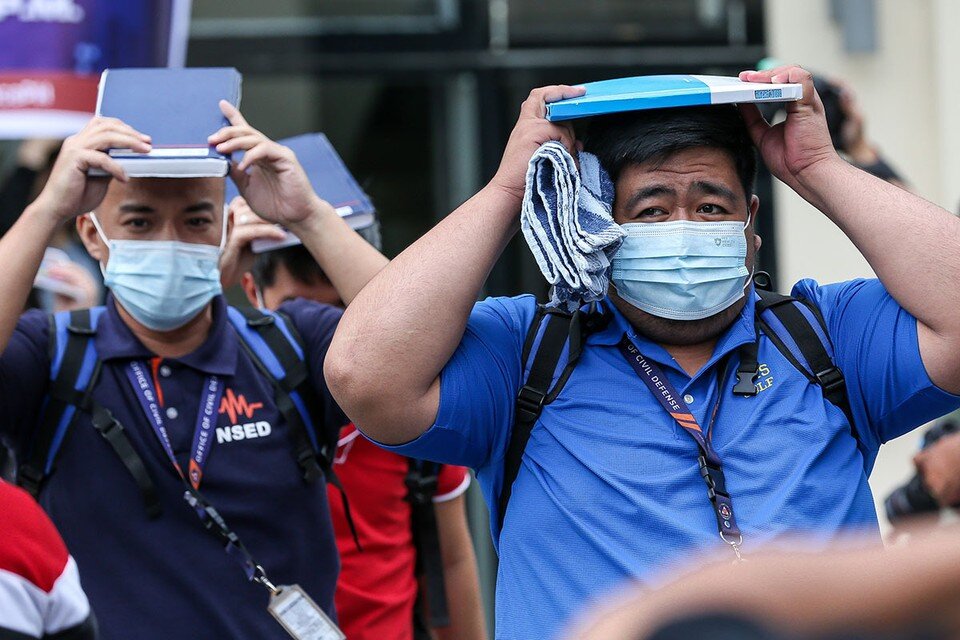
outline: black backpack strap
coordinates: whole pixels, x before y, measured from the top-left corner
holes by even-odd
[[[161,511],[158,493],[144,463],[133,447],[120,424],[110,412],[92,399],[92,392],[99,378],[102,367],[98,357],[88,372],[84,369],[96,332],[90,308],[70,312],[62,358],[58,358],[59,349],[55,342],[58,333],[55,316],[51,316],[50,337],[52,366],[58,366],[48,396],[48,402],[27,459],[18,471],[18,483],[37,499],[44,480],[52,471],[61,442],[75,418],[77,410],[89,413],[94,427],[117,454],[139,487],[146,511],[151,519],[159,516]],[[84,385],[82,377],[85,373],[90,376]]]
[[[513,485],[519,473],[523,455],[533,427],[541,414],[544,405],[553,401],[559,394],[573,370],[580,355],[583,336],[581,329],[581,312],[577,310],[571,314],[557,309],[539,308],[524,343],[522,362],[526,363],[542,329],[542,336],[533,353],[528,375],[516,398],[515,415],[508,446],[504,459],[504,475],[498,503],[498,525],[502,528]],[[550,386],[564,349],[569,342],[569,360],[552,390]]]
[[[433,500],[437,491],[439,471],[442,465],[432,462],[410,459],[405,483],[407,488],[407,500],[411,503],[413,534],[417,555],[417,573],[424,576],[426,587],[426,603],[428,611],[428,628],[446,627],[451,625],[447,599],[438,524]],[[417,610],[422,610],[422,602],[418,602]]]
[[[114,451],[138,485],[145,508],[150,519],[154,519],[160,516],[162,512],[158,494],[156,488],[142,459],[137,453],[126,434],[124,428],[108,409],[96,403],[91,403],[92,423],[94,427],[107,442]]]
[[[758,325],[788,360],[812,383],[821,387],[824,397],[842,411],[850,425],[853,436],[859,440],[850,405],[843,373],[836,365],[828,350],[832,345],[824,343],[820,336],[829,342],[829,334],[820,310],[809,302],[788,296],[757,290],[760,299],[756,305],[756,317]],[[773,314],[789,334],[809,367],[808,371],[762,317],[768,311]],[[819,333],[800,309],[799,304],[804,305],[815,319],[820,329]]]

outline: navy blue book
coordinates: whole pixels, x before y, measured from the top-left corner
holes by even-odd
[[[293,150],[308,177],[315,192],[323,199],[332,205],[340,216],[355,230],[365,229],[375,222],[375,209],[368,195],[363,191],[325,135],[321,133],[309,133],[277,141]],[[250,248],[257,253],[301,243],[292,233],[287,232],[287,236],[283,241],[263,240],[255,240]],[[227,204],[239,193],[232,180],[227,180],[226,200]],[[235,161],[239,162],[242,154],[237,154]]]
[[[96,114],[102,116],[119,118],[139,131],[152,136],[152,150],[145,155],[128,149],[112,149],[108,152],[124,167],[129,177],[223,177],[228,173],[229,159],[207,143],[207,137],[228,124],[218,105],[221,98],[239,108],[241,92],[241,74],[234,68],[138,68],[134,69],[107,69],[101,75]]]

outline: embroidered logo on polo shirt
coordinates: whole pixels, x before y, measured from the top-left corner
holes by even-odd
[[[255,411],[263,408],[263,402],[249,402],[243,394],[235,394],[234,390],[227,388],[224,393],[219,409],[219,415],[226,414],[233,425],[229,426],[216,428],[218,444],[235,441],[266,437],[273,431],[270,423],[264,420],[259,421],[239,422],[242,417],[252,420]]]
[[[758,393],[770,388],[773,384],[774,380],[769,367],[766,363],[760,363],[758,369],[759,379],[755,386]]]

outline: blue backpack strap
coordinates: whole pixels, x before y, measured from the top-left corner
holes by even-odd
[[[54,314],[50,322],[50,388],[39,425],[25,461],[18,470],[18,483],[37,498],[44,481],[55,469],[56,458],[78,410],[89,413],[94,427],[113,449],[138,485],[149,518],[157,518],[161,513],[159,498],[156,488],[144,464],[127,437],[124,429],[108,410],[91,398],[101,370],[101,364],[96,352],[94,339],[98,322],[106,308],[99,307]]]
[[[103,307],[51,314],[48,340],[50,363],[50,385],[38,427],[34,432],[25,453],[25,457],[18,470],[18,483],[36,498],[39,494],[43,481],[53,470],[57,455],[78,408],[84,405],[84,401],[99,375],[99,364],[93,340],[99,318],[103,311]]]
[[[323,405],[313,386],[307,364],[302,341],[291,321],[281,313],[246,307],[242,309],[230,306],[228,310],[229,321],[240,336],[242,346],[258,369],[274,386],[275,402],[290,429],[296,459],[306,481],[313,481],[324,475],[329,483],[339,490],[347,522],[357,548],[362,550],[347,496],[339,479],[332,468],[340,430],[327,429],[320,412]],[[323,438],[318,437],[316,425],[324,427]]]
[[[335,449],[330,437],[321,442],[317,434],[316,424],[319,419],[318,411],[321,406],[311,384],[304,353],[298,337],[294,338],[294,329],[280,314],[251,308],[239,309],[235,307],[228,307],[228,315],[231,323],[241,338],[241,343],[257,367],[272,383],[278,408],[290,427],[297,460],[307,481],[315,480],[330,467]]]
[[[859,440],[858,432],[852,414],[843,373],[833,360],[834,351],[825,322],[819,309],[808,301],[757,289],[756,317],[758,326],[773,342],[789,362],[812,383],[821,387],[824,397],[843,412],[850,426],[852,435]]]

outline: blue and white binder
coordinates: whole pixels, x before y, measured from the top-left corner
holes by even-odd
[[[751,83],[742,81],[735,77],[696,75],[652,75],[607,80],[583,84],[587,92],[582,96],[547,104],[547,120],[558,121],[637,110],[738,103],[786,102],[799,100],[802,96],[802,85],[793,83],[786,84]]]
[[[228,124],[219,107],[219,101],[223,98],[239,109],[241,90],[241,74],[234,68],[138,68],[105,70],[100,79],[96,115],[118,118],[137,130],[152,137],[152,150],[145,154],[126,149],[112,149],[108,152],[126,170],[128,177],[161,177],[165,178],[222,177],[228,173],[229,159],[206,142],[209,136]]]

